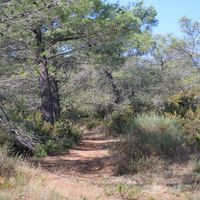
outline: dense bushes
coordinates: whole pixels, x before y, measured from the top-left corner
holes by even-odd
[[[152,112],[146,114],[142,114],[133,109],[129,110],[127,106],[122,111],[120,110],[113,112],[109,125],[110,133],[120,136],[120,140],[113,149],[113,153],[116,159],[117,172],[121,174],[146,170],[150,168],[159,162],[168,161],[172,159],[176,160],[182,157],[182,160],[186,159],[186,155],[187,151],[195,150],[200,147],[200,103],[198,93],[190,92],[179,93],[173,96],[165,103],[162,111],[159,111],[159,115]]]
[[[193,146],[194,144],[198,147],[196,148],[200,148],[200,119],[192,118],[194,119],[188,118],[187,117],[181,118],[179,116],[178,120],[181,125],[185,135],[187,138],[188,143],[192,144]]]
[[[149,114],[142,114],[138,116],[134,119],[130,125],[130,133],[135,134],[137,138],[138,136],[139,141],[137,142],[152,146],[150,151],[147,151],[151,154],[167,156],[172,157],[170,156],[174,156],[176,148],[180,145],[183,144],[184,140],[182,130],[175,118],[166,117],[157,115],[158,114],[151,113]]]
[[[52,155],[59,154],[66,151],[74,145],[80,139],[80,135],[79,131],[71,121],[62,118],[53,125],[44,121],[43,121],[41,113],[39,111],[30,113],[32,112],[22,103],[18,103],[15,107],[17,111],[8,109],[8,113],[10,122],[4,122],[4,126],[1,126],[0,133],[0,146],[8,142],[11,149],[12,153],[16,154],[27,153],[33,153],[37,156],[42,157],[48,155]],[[18,138],[14,137],[14,133],[10,133],[11,130],[16,131],[20,130],[20,135],[25,142],[30,143],[32,139],[34,141],[34,145],[33,149],[29,149],[20,142],[16,140]]]
[[[41,143],[37,146],[36,152],[35,152],[38,157],[42,157],[48,155],[54,155],[59,154],[67,150],[80,140],[80,134],[78,129],[74,127],[74,125],[68,120],[64,120],[62,119],[58,121],[52,126],[51,124],[45,123],[40,127],[40,130],[36,125],[38,134],[39,135],[41,139]]]
[[[184,93],[180,93],[170,98],[169,101],[165,103],[164,112],[165,113],[173,115],[176,117],[184,132],[187,137],[189,143],[193,144],[196,143],[200,148],[200,97],[198,96],[198,92],[194,93],[189,91]]]
[[[118,142],[113,150],[113,152],[116,158],[117,172],[121,174],[123,173],[136,172],[141,170],[145,170],[152,167],[154,162],[159,158],[166,160],[174,158],[179,153],[184,151],[184,144],[185,142],[182,131],[180,127],[176,122],[175,118],[170,118],[162,116],[157,116],[159,115],[151,113],[149,114],[143,114],[139,115],[131,121],[128,128],[130,133],[121,138],[120,142]]]
[[[198,98],[195,94],[195,93],[188,91],[189,92],[185,92],[179,93],[173,96],[166,102],[164,106],[164,110],[163,111],[168,113],[175,114],[180,115],[178,116],[184,117],[187,115],[188,111],[195,113],[198,107],[198,103],[200,103]]]

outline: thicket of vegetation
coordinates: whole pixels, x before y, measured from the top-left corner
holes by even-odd
[[[116,163],[118,174],[133,173],[151,168],[159,160],[163,162],[185,161],[190,153],[199,152],[200,144],[200,53],[200,23],[186,17],[180,18],[180,26],[184,38],[177,38],[172,35],[158,35],[152,34],[153,27],[157,25],[156,12],[153,7],[147,7],[141,2],[125,7],[115,4],[108,4],[98,0],[53,1],[49,0],[42,1],[38,0],[34,1],[2,0],[0,4],[0,119],[0,146],[8,145],[10,155],[23,154],[34,155],[40,157],[59,154],[65,152],[81,139],[80,126],[85,125],[90,129],[99,126],[105,127],[106,133],[121,138],[118,144],[112,150],[116,158]],[[5,162],[0,158],[0,178],[12,175],[15,171],[14,167],[5,168],[3,164],[12,165],[9,160]]]

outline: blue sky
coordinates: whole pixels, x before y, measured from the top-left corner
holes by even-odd
[[[186,16],[194,20],[200,21],[200,0],[144,0],[145,5],[152,5],[156,8],[157,12],[158,13],[157,18],[159,21],[159,25],[155,28],[154,29],[154,33],[163,34],[172,33],[176,36],[181,36],[181,34],[178,21],[181,17]],[[126,5],[130,2],[136,2],[132,0],[119,0],[120,5]],[[116,0],[107,0],[107,2],[115,3],[119,1]]]

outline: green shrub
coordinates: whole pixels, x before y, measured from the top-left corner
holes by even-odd
[[[190,92],[191,91],[187,92],[183,92],[176,95],[170,98],[168,102],[166,102],[164,110],[165,113],[174,115],[178,120],[178,121],[181,125],[185,135],[187,139],[190,144],[194,144],[196,143],[200,148],[200,103],[198,93]]]
[[[76,128],[73,124],[73,123],[66,119],[61,119],[55,123],[53,128],[52,131],[52,135],[55,136],[60,137],[58,138],[66,137],[73,138],[75,142],[76,141],[80,141],[79,140],[81,136],[79,131],[78,128]]]
[[[72,138],[64,138],[62,141],[62,145],[65,150],[67,150],[73,147],[73,145],[78,141],[76,141]]]
[[[52,139],[48,140],[45,144],[45,148],[47,152],[48,155],[55,155],[63,152],[64,149],[63,148],[62,143],[59,142],[55,140]]]
[[[29,112],[27,100],[26,98],[21,98],[16,101],[13,101],[9,108],[8,109],[9,113],[8,113],[11,120],[17,122],[23,122],[27,117],[30,113]]]
[[[118,173],[122,173],[135,172],[139,171],[143,169],[147,169],[152,166],[157,157],[158,157],[164,160],[168,160],[176,157],[177,153],[185,151],[184,147],[185,141],[182,131],[180,127],[174,118],[170,118],[162,116],[157,116],[159,115],[151,113],[149,114],[143,114],[139,115],[134,119],[130,123],[128,127],[129,131],[128,135],[121,138],[120,143],[119,141],[113,149],[113,152],[116,158],[117,169]]]
[[[39,157],[43,157],[47,155],[53,155],[65,152],[70,148],[77,142],[80,140],[80,133],[78,128],[76,128],[74,124],[70,121],[66,119],[61,119],[54,123],[54,125],[44,121],[43,120],[41,112],[37,111],[38,112],[30,112],[25,105],[24,100],[20,103],[16,103],[16,109],[18,113],[16,113],[11,109],[12,114],[10,119],[11,121],[3,124],[0,128],[0,146],[5,145],[3,144],[8,143],[11,148],[13,154],[34,154]],[[27,137],[33,138],[35,149],[33,150],[28,148],[23,144],[16,140],[15,134],[9,132],[14,128],[15,126],[17,131],[19,127],[23,137]]]
[[[45,146],[43,145],[38,145],[35,152],[35,155],[40,158],[47,156],[47,152]]]
[[[113,112],[111,116],[111,119],[108,126],[109,126],[109,131],[111,134],[118,135],[127,133],[127,128],[130,121],[133,117],[134,114],[133,109],[133,108],[129,106],[125,106],[127,107],[120,109]]]
[[[70,138],[62,138],[62,140],[58,140],[58,139],[53,138],[48,140],[43,144],[41,144],[36,148],[35,155],[40,158],[44,157],[48,155],[57,155],[67,151],[70,148],[75,144],[74,140]]]
[[[45,149],[48,155],[55,155],[60,154],[67,151],[67,150],[73,146],[75,142],[74,141],[72,138],[64,138],[61,140],[51,139],[46,142],[45,145]]]
[[[139,141],[138,142],[148,146],[151,147],[152,152],[150,153],[152,154],[169,156],[174,156],[176,152],[176,148],[184,143],[185,141],[182,130],[181,126],[177,122],[176,118],[172,117],[160,116],[156,114],[152,113],[148,114],[144,114],[140,115],[134,119],[132,123],[131,122],[130,130],[134,131],[130,133],[137,137]]]
[[[88,119],[86,123],[86,128],[90,130],[97,127],[102,125],[103,123],[103,121],[98,119]]]
[[[128,127],[130,134],[135,134],[140,136],[141,140],[143,140],[147,142],[151,142],[155,141],[155,139],[159,141],[156,145],[160,145],[160,147],[165,148],[165,145],[169,150],[168,145],[171,145],[171,148],[175,147],[180,143],[182,142],[183,136],[181,127],[176,118],[171,116],[172,117],[160,116],[159,115],[152,113],[148,113],[150,114],[141,114],[139,115],[131,121]]]
[[[200,119],[197,119],[193,118],[195,119],[185,118],[180,118],[179,116],[178,120],[182,127],[182,129],[186,138],[187,142],[191,147],[191,149],[193,149],[195,151],[200,149]]]
[[[153,110],[154,108],[155,110],[155,107],[150,98],[149,98],[145,96],[133,96],[135,97],[131,98],[130,105],[133,109],[134,107],[134,113],[135,113],[139,114],[137,113],[149,112]]]
[[[81,136],[79,130],[68,120],[61,119],[54,124],[54,127],[50,127],[52,128],[47,130],[49,130],[48,134],[45,134],[46,137],[45,138],[37,148],[35,154],[38,157],[44,157],[47,155],[55,155],[60,154],[67,151],[70,148],[76,143],[79,141]],[[43,133],[45,133],[44,130]]]
[[[188,111],[192,111],[194,114],[198,108],[198,97],[194,94],[196,93],[192,92],[188,91],[189,92],[182,92],[177,94],[173,96],[165,103],[164,108],[164,112],[174,114],[180,115],[181,117],[185,117],[187,115]]]

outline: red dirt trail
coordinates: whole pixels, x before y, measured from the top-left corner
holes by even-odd
[[[37,160],[38,165],[47,172],[47,178],[48,182],[50,182],[52,187],[61,194],[65,196],[70,200],[83,200],[81,199],[90,200],[114,200],[120,198],[114,197],[110,197],[105,194],[105,190],[106,178],[112,176],[113,167],[111,162],[112,158],[109,152],[109,148],[114,141],[113,139],[107,139],[104,135],[91,132],[85,132],[83,138],[83,140],[76,146],[67,153],[63,155],[55,156],[49,156],[42,159]]]

